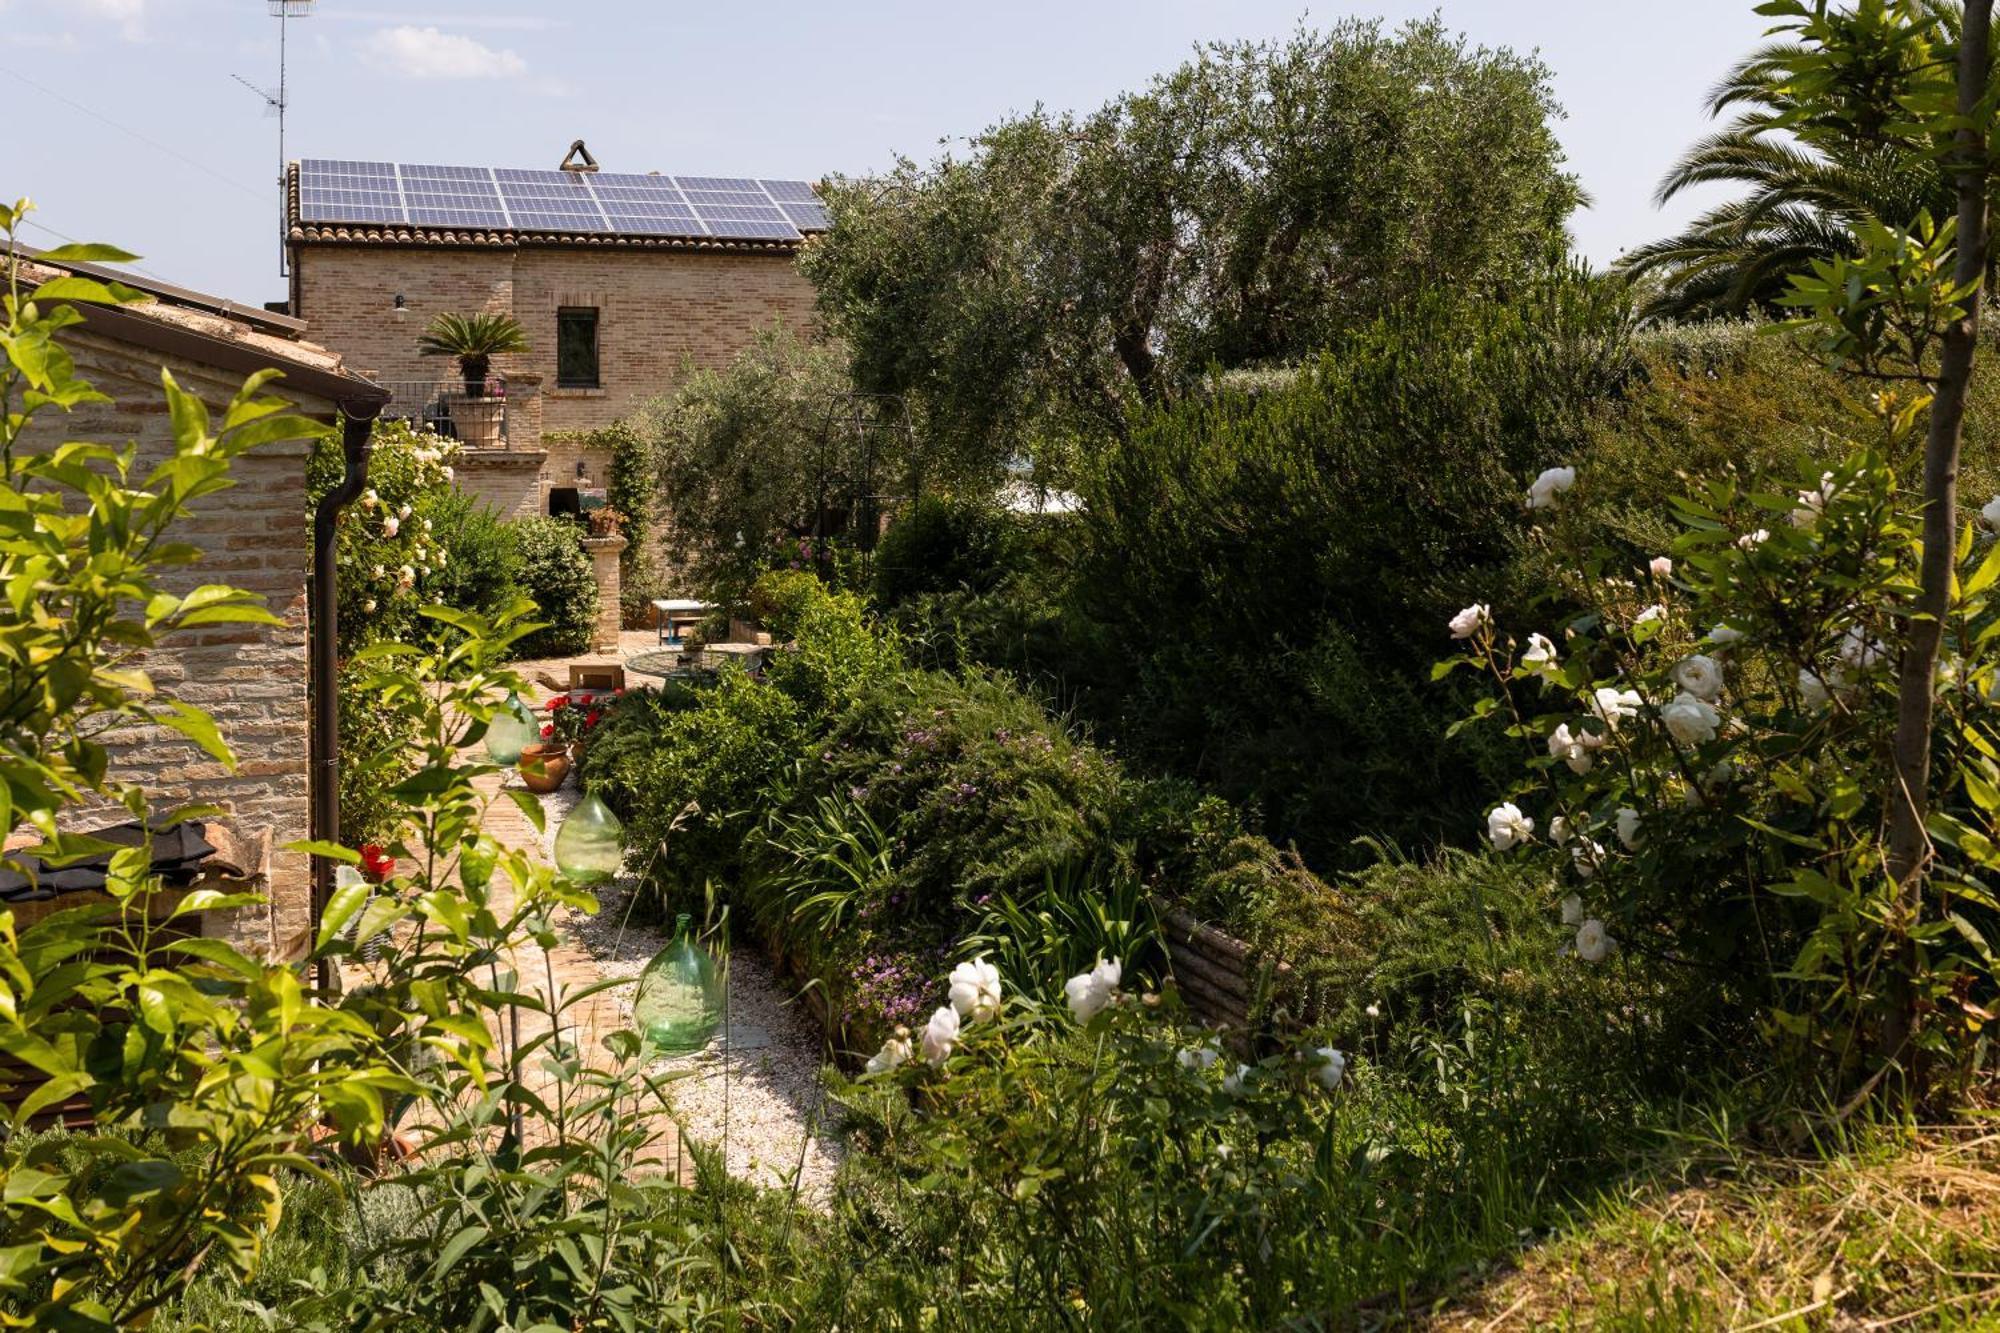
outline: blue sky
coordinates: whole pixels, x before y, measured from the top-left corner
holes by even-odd
[[[1356,14],[1398,22],[1435,11],[1478,44],[1541,51],[1569,116],[1557,130],[1595,206],[1572,221],[1579,249],[1601,263],[1673,226],[1694,208],[1654,209],[1650,194],[1674,155],[1704,130],[1703,93],[1763,31],[1750,0],[1384,0],[1369,5],[1304,7],[1296,0],[1014,0],[976,5],[938,0],[766,0],[762,5],[697,5],[678,0],[318,0],[313,17],[290,23],[289,155],[553,168],[572,138],[583,137],[606,170],[807,178],[881,168],[899,151],[918,157],[1035,103],[1086,110],[1180,62],[1199,41],[1267,37]],[[275,87],[278,25],[263,0],[0,0],[0,112],[8,121],[0,193],[32,196],[41,208],[30,242],[53,245],[56,233],[123,244],[157,277],[254,303],[279,298],[275,129],[256,94],[231,77]]]

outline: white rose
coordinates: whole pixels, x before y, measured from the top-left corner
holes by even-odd
[[[1709,632],[1708,637],[1710,642],[1721,648],[1726,648],[1746,638],[1745,633],[1718,622]]]
[[[2000,530],[2000,494],[1996,496],[1980,509],[1981,518],[1989,529]]]
[[[908,1061],[912,1055],[912,1045],[906,1036],[896,1035],[887,1039],[879,1051],[866,1062],[865,1073],[873,1075],[893,1070]]]
[[[1833,473],[1827,472],[1822,474],[1819,485],[1816,489],[1796,493],[1799,507],[1791,513],[1791,520],[1796,527],[1808,527],[1823,514],[1825,505],[1832,497],[1836,490]]]
[[[443,479],[448,483],[454,482],[455,477],[454,469],[450,466],[446,466],[441,469]]]
[[[1585,962],[1595,964],[1603,961],[1615,947],[1615,942],[1598,919],[1592,918],[1584,921],[1579,927],[1575,939],[1575,951]]]
[[[1679,742],[1690,745],[1702,743],[1715,739],[1721,718],[1720,714],[1711,704],[1691,693],[1683,693],[1661,709],[1661,720],[1671,735]]]
[[[1618,838],[1628,850],[1636,849],[1641,839],[1641,831],[1642,817],[1639,811],[1630,807],[1622,807],[1616,812],[1615,825]]]
[[[1580,877],[1587,879],[1591,878],[1603,863],[1605,852],[1601,844],[1590,838],[1579,838],[1571,848],[1572,861]]]
[[[921,1041],[924,1056],[932,1065],[942,1065],[957,1043],[960,1033],[960,1019],[957,1011],[947,1004],[934,1012],[924,1030]]]
[[[1553,844],[1558,847],[1565,846],[1573,835],[1573,831],[1570,821],[1566,816],[1559,815],[1552,818],[1549,828],[1549,835]]]
[[[1564,897],[1561,903],[1561,919],[1564,926],[1573,927],[1581,925],[1584,919],[1584,910],[1582,901],[1579,895],[1571,894]]]
[[[1555,497],[1569,490],[1575,484],[1576,472],[1575,467],[1555,467],[1543,471],[1530,486],[1527,496],[1527,507],[1532,510],[1550,508],[1555,505]]]
[[[378,581],[386,577],[386,571],[384,566],[378,563],[373,566],[372,571],[372,577]]]
[[[372,488],[365,491],[361,498],[361,505],[364,510],[373,510],[380,501],[377,492]],[[2000,499],[1995,502],[2000,504]]]
[[[362,605],[363,612],[367,614],[372,614],[377,608],[377,603],[374,598],[365,599]]]
[[[1826,708],[1830,701],[1830,686],[1837,687],[1840,682],[1839,673],[1830,671],[1824,681],[1819,675],[1808,669],[1802,669],[1798,674],[1797,685],[1803,704],[1809,709],[1816,711]]]
[[[1223,1091],[1231,1096],[1240,1095],[1244,1090],[1246,1081],[1252,1072],[1252,1068],[1244,1064],[1238,1064],[1235,1070],[1224,1078],[1222,1085]]]
[[[1065,984],[1065,995],[1073,1015],[1078,1023],[1085,1023],[1115,1001],[1122,972],[1118,961],[1100,961],[1089,971],[1070,978]]]
[[[1504,851],[1531,838],[1535,820],[1524,815],[1514,803],[1508,801],[1490,811],[1486,818],[1488,838],[1495,850]]]
[[[1662,580],[1668,579],[1673,575],[1674,563],[1671,558],[1664,556],[1655,556],[1649,563],[1649,571],[1653,577]]]
[[[949,1001],[960,1017],[975,1021],[989,1017],[998,1012],[1001,1001],[1001,979],[996,967],[981,957],[958,965],[949,975]]]
[[[1673,678],[1683,691],[1704,700],[1714,700],[1720,693],[1723,686],[1723,672],[1721,664],[1714,658],[1706,655],[1694,654],[1682,660],[1672,671]]]
[[[1766,529],[1760,529],[1745,534],[1738,538],[1737,543],[1738,547],[1745,550],[1752,550],[1768,541],[1770,534]]]
[[[398,519],[405,521],[409,519],[413,511],[411,505],[405,503],[399,507],[396,515]]]
[[[393,515],[384,519],[382,529],[384,537],[393,538],[397,536],[400,529],[400,521]]]
[[[1219,1058],[1219,1050],[1213,1043],[1199,1047],[1181,1049],[1177,1054],[1177,1061],[1183,1069],[1193,1072],[1205,1071],[1213,1066]]]
[[[1551,756],[1560,759],[1578,774],[1587,773],[1594,765],[1593,751],[1602,744],[1602,739],[1581,728],[1574,730],[1566,723],[1562,723],[1549,738],[1548,745]]]
[[[1347,1061],[1343,1053],[1331,1046],[1314,1049],[1307,1058],[1316,1065],[1316,1076],[1323,1087],[1329,1091],[1336,1089],[1342,1081]]]
[[[1474,603],[1454,615],[1447,624],[1454,639],[1470,639],[1491,625],[1490,607],[1486,604]]]
[[[1643,699],[1636,690],[1619,690],[1614,687],[1606,686],[1595,689],[1592,699],[1592,712],[1603,721],[1610,730],[1616,732],[1621,721],[1636,717],[1643,704]]]
[[[1851,626],[1844,634],[1838,654],[1841,660],[1857,670],[1866,671],[1878,664],[1884,656],[1884,649],[1879,640],[1872,639],[1861,626]]]
[[[1645,608],[1635,617],[1634,624],[1637,625],[1661,621],[1664,617],[1665,610],[1662,605],[1655,603]]]
[[[1547,637],[1539,633],[1532,633],[1521,660],[1522,669],[1533,674],[1546,675],[1554,670],[1558,663],[1558,654],[1555,644]]]

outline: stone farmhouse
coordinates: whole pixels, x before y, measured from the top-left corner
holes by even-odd
[[[467,444],[460,483],[509,518],[548,512],[570,487],[603,487],[608,456],[582,438],[677,385],[689,367],[723,366],[775,321],[803,330],[813,321],[813,292],[793,262],[806,239],[829,223],[811,185],[806,182],[603,172],[579,140],[556,170],[305,160],[288,167],[285,204],[290,276],[289,310],[323,344],[392,391],[389,415],[426,420]],[[494,403],[468,403],[447,362],[419,357],[417,337],[439,313],[508,312],[524,327],[531,351],[494,358]]]
[[[114,775],[146,787],[155,813],[186,804],[216,805],[226,817],[206,821],[205,838],[168,838],[177,853],[155,847],[155,867],[169,854],[187,858],[185,883],[209,873],[267,895],[265,906],[209,915],[202,928],[263,956],[296,957],[310,939],[312,903],[308,858],[283,848],[310,835],[312,808],[308,679],[310,525],[306,518],[306,460],[312,442],[304,439],[262,445],[235,465],[233,487],[203,501],[173,532],[205,553],[199,564],[168,571],[163,582],[181,592],[208,582],[227,582],[261,595],[282,626],[222,625],[178,631],[141,663],[161,688],[210,712],[240,763],[231,771],[167,728],[128,729],[112,739]],[[302,321],[134,275],[75,264],[59,270],[35,263],[30,251],[23,275],[30,283],[66,271],[87,271],[149,292],[151,302],[113,307],[80,305],[83,322],[63,335],[80,373],[111,400],[38,417],[27,438],[39,446],[74,438],[137,443],[140,474],[171,452],[171,427],[159,377],[163,367],[219,415],[251,372],[275,367],[284,377],[268,388],[314,419],[373,418],[386,398],[381,389],[347,370],[338,355],[304,339]],[[20,922],[72,901],[53,894],[90,890],[88,865],[40,884],[0,883]],[[120,823],[124,812],[84,809],[74,813],[78,827],[93,829]]]

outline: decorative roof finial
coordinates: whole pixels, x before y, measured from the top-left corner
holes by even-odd
[[[572,144],[567,154],[559,166],[559,170],[575,172],[596,172],[599,168],[595,158],[591,155],[582,139],[577,139]]]

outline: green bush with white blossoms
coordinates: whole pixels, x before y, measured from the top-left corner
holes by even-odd
[[[1756,1009],[1773,1044],[1806,1062],[1827,1089],[1853,1090],[1896,1068],[1923,1089],[1954,1086],[1987,1061],[2000,907],[1993,896],[2000,789],[2000,742],[1992,699],[2000,690],[2000,613],[1993,600],[2000,546],[1982,532],[2000,523],[2000,498],[1959,529],[1957,581],[1935,685],[1927,876],[1900,890],[1884,866],[1898,683],[1920,553],[1917,505],[1882,452],[1859,450],[1837,469],[1775,492],[1720,481],[1675,504],[1682,533],[1671,552],[1626,568],[1561,498],[1591,480],[1565,468],[1543,472],[1528,493],[1529,541],[1545,544],[1573,574],[1516,630],[1483,603],[1465,607],[1447,625],[1464,650],[1435,669],[1484,671],[1495,687],[1462,725],[1496,726],[1521,747],[1522,776],[1484,816],[1485,837],[1496,854],[1545,860],[1562,949],[1582,966],[1612,966],[1623,952],[1708,975],[1733,1002]]]
[[[1265,1326],[1288,1310],[1309,1307],[1322,1283],[1351,1277],[1325,1245],[1324,1225],[1339,1198],[1369,1198],[1379,1187],[1367,1178],[1367,1118],[1342,1114],[1351,1074],[1345,1053],[1316,1041],[1248,1064],[1228,1057],[1221,1036],[1188,1028],[1172,991],[1133,990],[1119,960],[1102,960],[1065,982],[1062,1007],[1006,993],[998,969],[977,957],[950,972],[947,998],[920,1031],[899,1030],[885,1041],[860,1080],[841,1094],[865,1139],[872,1118],[924,1198],[951,1201],[948,1218],[920,1228],[906,1213],[896,1219],[897,1248],[934,1254],[968,1306],[997,1295],[1013,1308],[1074,1310],[1082,1327],[1109,1302],[1137,1300],[1150,1310],[1200,1309],[1215,1315],[1210,1327]]]

